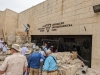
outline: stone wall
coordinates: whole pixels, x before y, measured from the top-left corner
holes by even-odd
[[[4,11],[0,11],[0,38],[3,38],[3,30],[4,24],[5,12]]]
[[[100,75],[100,69],[99,68],[89,68],[86,65],[84,65],[84,63],[80,59],[75,58],[73,59],[72,55],[73,56],[74,55],[68,52],[57,52],[57,53],[53,53],[53,56],[55,56],[57,60],[57,65],[58,65],[58,75]],[[86,68],[84,69],[84,67],[87,67],[87,69]],[[84,65],[84,67],[81,66]],[[84,70],[85,72],[83,72]],[[47,75],[46,73],[45,75]],[[44,73],[44,72],[43,72]],[[43,75],[44,75],[44,74]]]
[[[18,28],[17,24],[18,26],[18,13],[15,12],[11,10],[7,9],[5,11],[6,15],[5,16],[5,24],[4,22],[5,28],[5,37],[9,43],[8,39],[9,41],[8,36],[13,35],[15,36],[16,34],[16,29]]]
[[[99,37],[100,39],[100,32],[99,34],[100,26],[100,13],[94,13],[93,8],[93,6],[99,4],[100,2],[100,0],[66,0],[47,0],[43,2],[24,11],[23,11],[20,13],[19,14],[15,12],[8,9],[6,9],[3,14],[3,10],[1,13],[0,11],[0,16],[3,16],[1,17],[0,18],[0,27],[3,23],[4,25],[4,29],[6,36],[6,37],[10,35],[18,35],[16,36],[22,35],[26,35],[24,27],[24,25],[29,24],[31,26],[29,35],[92,35],[92,67],[100,67],[100,63],[99,65],[100,59],[100,42]],[[53,32],[52,28],[54,26],[51,24],[59,23],[61,23],[62,22],[64,23],[60,25],[68,25],[65,27],[55,28]],[[46,29],[48,25],[49,30],[48,33]],[[43,32],[40,32],[39,28],[44,28],[41,31]],[[46,25],[46,27],[42,27],[45,25]],[[4,18],[4,22],[3,20]],[[0,29],[1,30],[1,26]],[[51,28],[50,26],[51,25]],[[1,34],[1,31],[0,32]]]
[[[15,35],[16,30],[18,27],[17,28],[18,22],[18,13],[15,12],[11,10],[7,9],[4,11],[6,12],[5,21],[5,31],[7,34],[7,36],[11,35]]]
[[[100,2],[100,0],[94,0],[96,1],[92,0],[48,0],[44,1],[44,2],[30,8],[20,13],[19,14],[18,25],[19,29],[23,29],[23,25],[23,24],[27,24],[27,23],[31,25],[31,30],[30,28],[31,32],[30,35],[92,35],[92,67],[98,67],[100,66],[99,61],[100,63],[100,45],[99,47],[100,43],[99,39],[100,37],[100,32],[99,34],[100,26],[100,13],[94,13],[93,8],[93,6],[99,4]],[[47,24],[62,23],[60,22],[64,22],[64,24],[72,24],[72,26],[65,27],[59,28],[55,28],[57,29],[56,31],[52,31],[52,30],[51,26],[49,32],[46,31],[46,27],[43,32],[40,32],[39,28],[43,28],[43,26]],[[21,30],[23,31],[25,30]]]
[[[31,28],[32,33],[30,33],[34,35],[39,34],[45,34],[43,35],[47,34],[52,35],[58,34],[67,35],[92,35],[93,33],[93,24],[96,23],[97,23],[98,15],[93,12],[93,5],[98,4],[92,0],[76,0],[78,1],[72,0],[46,0],[46,1],[35,6],[20,13],[19,16],[19,23],[18,25],[20,29],[24,26],[22,25],[25,24],[29,23],[32,27],[31,26],[32,30]],[[57,29],[57,33],[56,31],[51,31],[50,29],[49,34],[46,30],[43,32],[41,32],[37,29],[43,27],[43,25],[49,24],[60,23],[60,22],[64,22],[64,24],[72,24],[72,27],[66,27]],[[84,26],[86,28],[86,32],[84,28]]]

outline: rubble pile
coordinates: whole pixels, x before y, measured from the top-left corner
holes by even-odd
[[[0,54],[0,61],[5,61],[3,60],[7,57],[5,56],[1,56]]]
[[[0,51],[0,62],[3,61],[4,61],[4,60],[7,56],[2,54]]]
[[[72,59],[72,54],[69,52],[57,52],[59,53],[54,53],[52,54],[56,57],[58,66],[58,75],[100,75],[100,69],[95,69],[97,68],[93,69],[95,68],[88,68],[85,74],[83,73],[82,72],[83,67],[80,65],[82,65],[82,61],[77,58],[78,59]]]
[[[25,36],[16,36],[16,43],[20,45],[21,49],[25,44],[26,43]],[[29,44],[28,48],[30,49],[28,50],[32,50],[33,46],[33,43],[27,43]]]
[[[76,75],[74,74],[78,71],[77,70],[81,69],[81,60],[77,59],[74,59],[74,60],[70,57],[73,55],[69,52],[57,52],[59,53],[54,53],[52,54],[56,57],[58,66],[58,75]]]

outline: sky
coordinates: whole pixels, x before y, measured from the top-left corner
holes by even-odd
[[[21,12],[27,9],[40,3],[46,0],[0,0],[0,11],[3,11],[7,8],[19,13],[20,12]]]

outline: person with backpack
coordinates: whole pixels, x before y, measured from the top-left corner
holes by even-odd
[[[40,49],[37,45],[34,51],[35,52],[31,54],[28,62],[28,71],[30,71],[30,75],[39,75],[40,62],[41,57],[44,61],[45,59],[45,58],[40,52],[39,54]]]
[[[51,50],[50,49],[46,51],[46,54],[47,58],[45,60],[43,67],[43,71],[47,71],[47,75],[57,75],[58,74],[58,70],[57,72],[58,68],[56,58],[53,56]]]

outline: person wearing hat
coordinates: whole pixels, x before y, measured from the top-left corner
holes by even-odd
[[[27,42],[23,48],[22,46],[21,53],[22,55],[26,55],[25,54],[28,49],[29,44]]]
[[[39,75],[40,62],[41,57],[44,61],[45,59],[45,58],[40,52],[39,54],[40,49],[37,45],[36,47],[33,54],[31,54],[28,62],[28,66],[30,73],[30,75]]]
[[[28,62],[30,55],[32,51],[31,50],[27,50],[25,54],[25,56],[27,60],[27,62]],[[25,75],[26,72],[26,75],[29,75],[28,68],[27,66],[27,71],[22,74]]]
[[[3,63],[0,67],[0,74],[4,74],[5,72],[5,75],[23,75],[23,72],[26,71],[27,65],[28,65],[27,62],[26,57],[21,54],[20,53],[20,46],[17,44],[13,44],[11,47],[10,51],[12,55],[7,57],[6,58]]]

